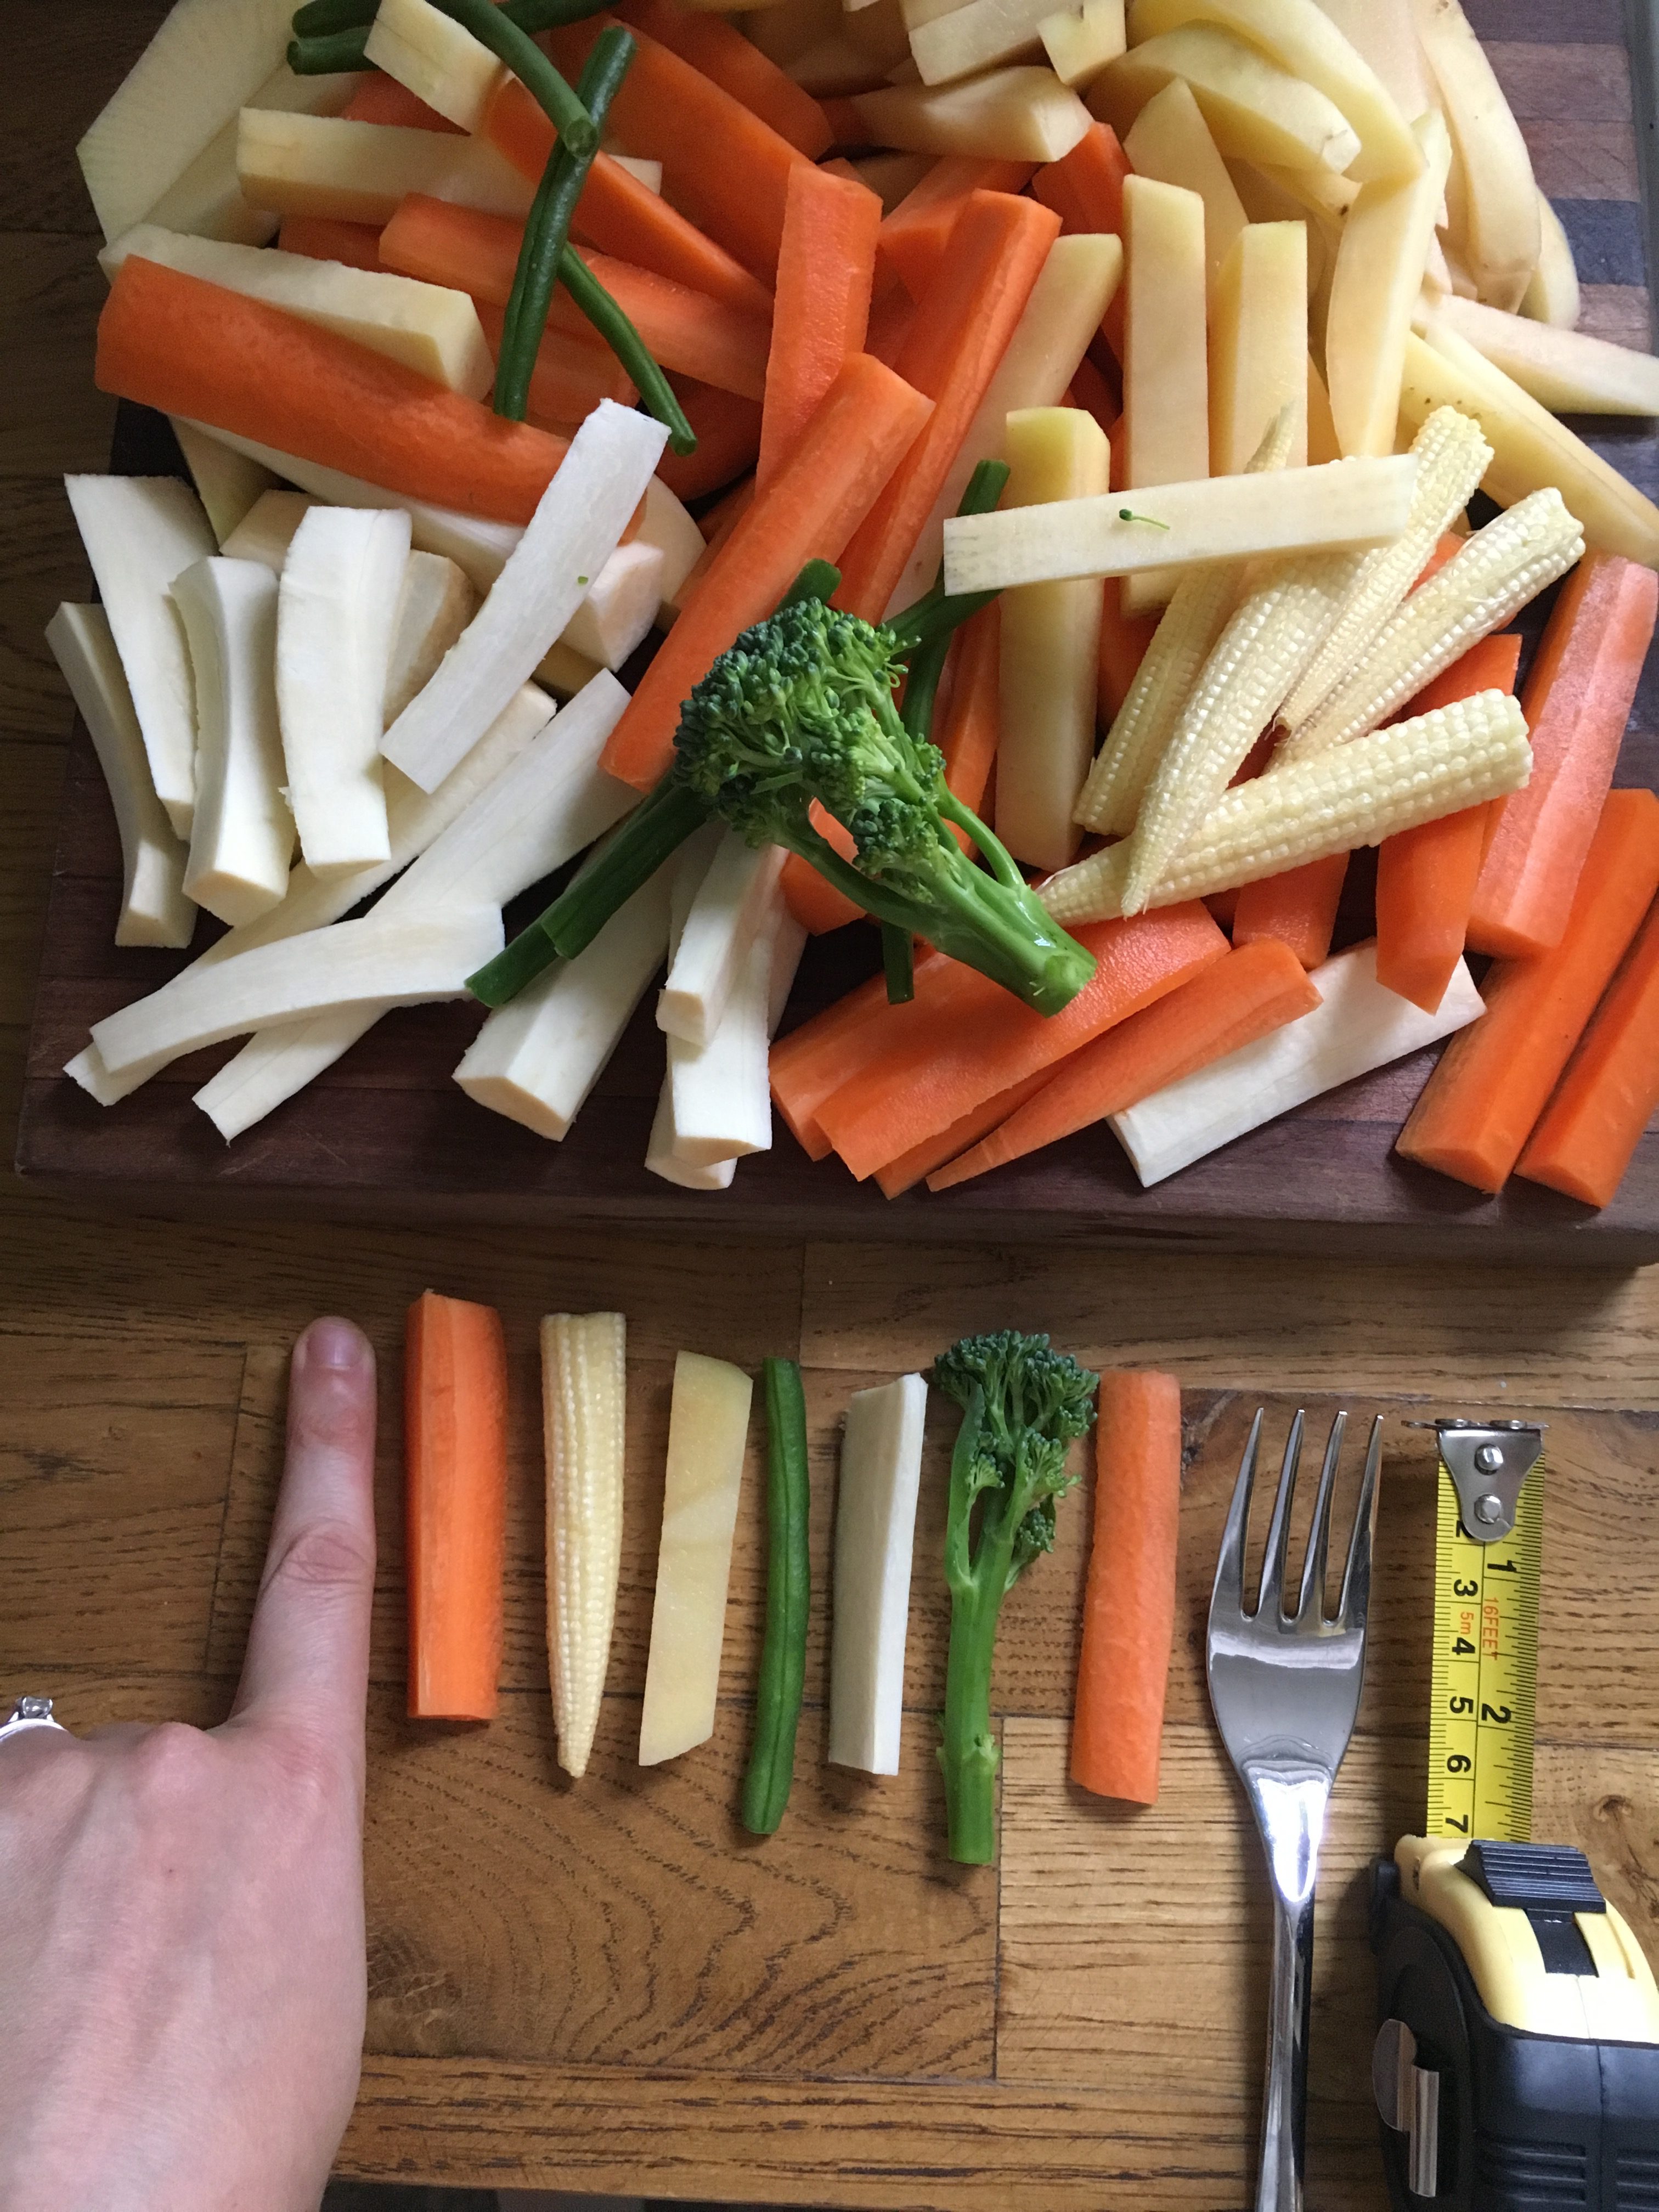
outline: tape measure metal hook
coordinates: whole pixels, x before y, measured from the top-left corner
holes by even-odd
[[[1485,1546],[1508,1537],[1515,1528],[1522,1486],[1542,1452],[1544,1425],[1516,1419],[1479,1424],[1460,1419],[1407,1422],[1406,1426],[1436,1431],[1442,1461],[1456,1492],[1461,1528],[1468,1540]]]

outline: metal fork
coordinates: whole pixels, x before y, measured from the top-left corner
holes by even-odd
[[[1263,1419],[1258,1409],[1241,1465],[1222,1541],[1208,1621],[1207,1677],[1214,1717],[1259,1826],[1275,1895],[1270,2024],[1256,2212],[1302,2212],[1311,1966],[1317,1859],[1328,1799],[1354,1725],[1363,1677],[1382,1422],[1373,1422],[1336,1616],[1324,1617],[1330,1510],[1347,1416],[1336,1413],[1325,1453],[1295,1610],[1284,1610],[1289,1526],[1304,1431],[1301,1410],[1292,1422],[1273,1510],[1256,1607],[1246,1612],[1243,1585],[1248,1524]]]

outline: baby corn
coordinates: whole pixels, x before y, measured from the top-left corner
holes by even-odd
[[[624,1464],[625,1320],[619,1313],[547,1316],[541,1324],[546,1475],[546,1583],[549,1656],[560,1764],[574,1777],[585,1772],[598,1721],[610,1650],[620,1567]]]
[[[1412,444],[1419,465],[1407,528],[1397,540],[1365,556],[1326,640],[1285,702],[1279,719],[1291,733],[1309,720],[1346,677],[1412,589],[1443,532],[1478,487],[1492,456],[1478,422],[1451,407],[1440,407],[1428,417]]]
[[[1515,699],[1495,690],[1420,716],[1227,790],[1153,887],[1147,903],[1155,908],[1201,897],[1365,845],[1522,787],[1531,769],[1525,720]],[[1040,894],[1054,918],[1068,925],[1121,915],[1127,846],[1117,845],[1094,854],[1053,878]]]
[[[1404,602],[1365,654],[1315,714],[1282,743],[1270,772],[1360,737],[1376,727],[1481,639],[1498,629],[1583,556],[1585,544],[1578,525],[1553,488],[1534,493],[1474,534],[1449,563]]]

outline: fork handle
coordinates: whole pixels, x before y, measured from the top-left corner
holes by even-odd
[[[1261,2163],[1255,2212],[1302,2212],[1315,1902],[1310,1893],[1298,1904],[1275,1894],[1269,2051],[1264,2095]]]

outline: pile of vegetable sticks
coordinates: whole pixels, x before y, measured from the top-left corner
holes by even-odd
[[[1091,1552],[1070,1765],[1083,1788],[1140,1803],[1155,1802],[1174,1612],[1182,1438],[1179,1388],[1171,1376],[1133,1370],[1097,1376],[1038,1337],[1007,1331],[961,1339],[931,1369],[854,1393],[845,1409],[835,1515],[827,1753],[830,1763],[887,1776],[900,1771],[908,1620],[928,1382],[963,1411],[950,1464],[944,1567],[953,1615],[940,1745],[951,1858],[970,1864],[995,1859],[998,1749],[993,1726],[993,1657],[1004,1598],[1015,1580],[1054,1545],[1056,1504],[1078,1480],[1070,1447],[1097,1425]],[[410,1718],[485,1722],[496,1716],[502,1652],[509,1441],[507,1351],[501,1316],[488,1306],[428,1291],[408,1311],[404,1366]],[[623,1553],[628,1389],[623,1315],[550,1315],[541,1323],[548,1656],[560,1765],[574,1778],[586,1773],[599,1728]],[[745,1370],[702,1353],[681,1352],[674,1365],[652,1625],[636,1751],[641,1767],[682,1757],[713,1735],[754,1387]],[[812,1605],[807,1405],[799,1366],[769,1358],[763,1370],[767,1449],[765,1615],[749,1759],[737,1814],[750,1834],[771,1835],[783,1821],[794,1776]]]
[[[811,562],[836,562],[835,605],[875,623],[939,587],[990,603],[953,647],[912,647],[902,714],[944,756],[939,817],[1012,892],[1017,862],[1082,952],[1026,1020],[928,955],[881,896],[865,841],[820,800],[783,862],[694,839],[562,964],[499,1009],[456,1074],[471,1096],[560,1138],[666,948],[668,1067],[647,1166],[691,1188],[722,1188],[771,1139],[767,1038],[779,1025],[803,933],[883,914],[888,988],[785,1036],[770,1054],[769,1091],[808,1149],[836,1151],[893,1194],[926,1178],[935,1189],[1108,1120],[1141,1171],[1241,1132],[1197,1107],[1237,1054],[1269,1111],[1486,1018],[1463,951],[1527,960],[1561,942],[1650,627],[1659,513],[1547,410],[1659,409],[1653,366],[1575,330],[1572,262],[1499,89],[1457,6],[1390,0],[1361,15],[1315,0],[1111,0],[1051,12],[801,1],[731,21],[665,0],[317,0],[286,18],[182,0],[82,146],[112,289],[98,374],[178,422],[208,513],[153,486],[122,527],[84,480],[89,544],[112,611],[63,611],[53,639],[90,716],[125,831],[124,940],[183,944],[193,919],[184,878],[235,928],[264,933],[175,1012],[136,1012],[70,1072],[107,1102],[185,1042],[260,1028],[240,1073],[201,1101],[228,1135],[346,1050],[376,1008],[452,989],[462,915],[499,899],[461,870],[442,915],[268,954],[267,943],[331,923],[413,855],[387,826],[395,772],[437,800],[514,695],[485,672],[512,636],[516,665],[564,693],[668,633],[631,699],[582,695],[607,723],[595,773],[651,790],[676,765],[682,708]],[[412,560],[449,558],[489,597],[447,658],[429,626],[419,682],[378,739],[358,665],[356,799],[309,783],[298,660],[238,744],[230,873],[179,848],[200,758],[210,837],[221,805],[214,659],[246,680],[267,590],[228,573],[184,578],[245,526],[298,613],[325,525],[283,535],[281,479],[339,513],[406,515]],[[643,501],[567,586],[554,635],[523,606],[514,538],[583,505],[569,478],[605,403],[641,405],[669,434]],[[1350,852],[1380,844],[1376,957],[1329,958]],[[1571,1079],[1602,1129],[1625,1128],[1659,1071],[1586,1055]],[[1524,690],[1502,626],[1578,563]],[[999,510],[961,505],[975,465],[1000,457],[1011,473]],[[1507,510],[1470,535],[1464,509],[1477,484]],[[1558,775],[1565,705],[1592,732]],[[974,1024],[971,1076],[953,1066],[954,1023]],[[696,528],[673,499],[719,495]],[[1565,653],[1573,679],[1556,688],[1546,662]]]

